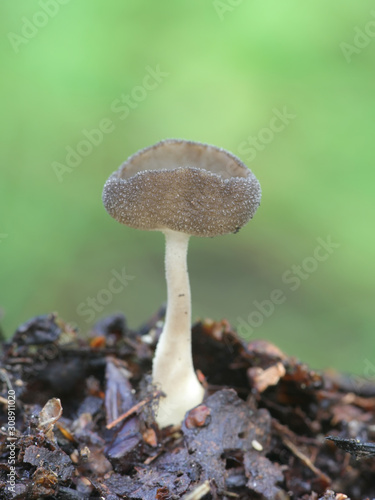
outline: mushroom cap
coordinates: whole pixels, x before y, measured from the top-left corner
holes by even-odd
[[[260,184],[252,172],[234,155],[220,148],[196,142],[173,139],[168,139],[135,153],[110,176],[104,186],[103,193],[103,203],[108,213],[118,221],[133,228],[147,230],[164,230],[168,229],[192,235],[209,237],[236,232],[252,218],[260,204],[261,194]]]

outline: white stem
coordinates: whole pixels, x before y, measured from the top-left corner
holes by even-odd
[[[153,383],[159,386],[166,395],[161,401],[157,413],[157,421],[160,427],[180,424],[188,410],[201,403],[204,395],[204,390],[197,378],[193,367],[191,341],[191,301],[189,280],[187,268],[187,253],[189,238],[187,234],[169,230],[165,230],[166,244],[166,251],[165,262],[167,286],[167,309],[165,323],[156,350],[153,363]]]

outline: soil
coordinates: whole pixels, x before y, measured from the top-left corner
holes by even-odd
[[[0,499],[124,499],[161,500],[174,499],[197,500],[201,499],[334,500],[362,500],[375,498],[375,386],[366,380],[330,372],[319,373],[265,341],[242,342],[227,321],[216,322],[206,320],[193,325],[193,349],[194,365],[207,394],[203,404],[189,412],[181,426],[159,429],[153,417],[162,393],[149,382],[153,353],[161,329],[164,310],[160,309],[139,331],[129,330],[125,317],[120,314],[99,321],[85,339],[55,314],[36,317],[19,327],[11,340],[4,343],[0,364]]]

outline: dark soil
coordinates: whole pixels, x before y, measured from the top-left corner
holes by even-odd
[[[303,363],[288,357],[275,346],[265,341],[255,341],[245,346],[225,320],[220,322],[204,321],[193,326],[193,345],[194,363],[207,394],[203,404],[188,413],[181,427],[158,429],[153,416],[161,393],[149,383],[153,351],[160,331],[163,314],[162,310],[138,331],[129,330],[123,315],[112,316],[98,323],[86,340],[55,315],[37,317],[21,326],[10,341],[4,343],[0,366],[0,499],[13,499],[152,499],[246,499],[361,500],[375,499],[375,445],[371,443],[375,435],[375,386],[362,379],[312,371]],[[8,424],[12,401],[13,390],[15,395],[15,430]]]

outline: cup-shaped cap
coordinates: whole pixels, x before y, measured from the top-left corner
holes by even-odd
[[[111,175],[105,184],[103,192],[103,203],[108,213],[119,222],[134,228],[146,230],[164,230],[168,229],[192,235],[208,237],[236,232],[252,218],[260,203],[261,195],[260,184],[252,172],[236,157],[227,151],[213,146],[190,141],[169,139],[135,153],[116,171]]]

